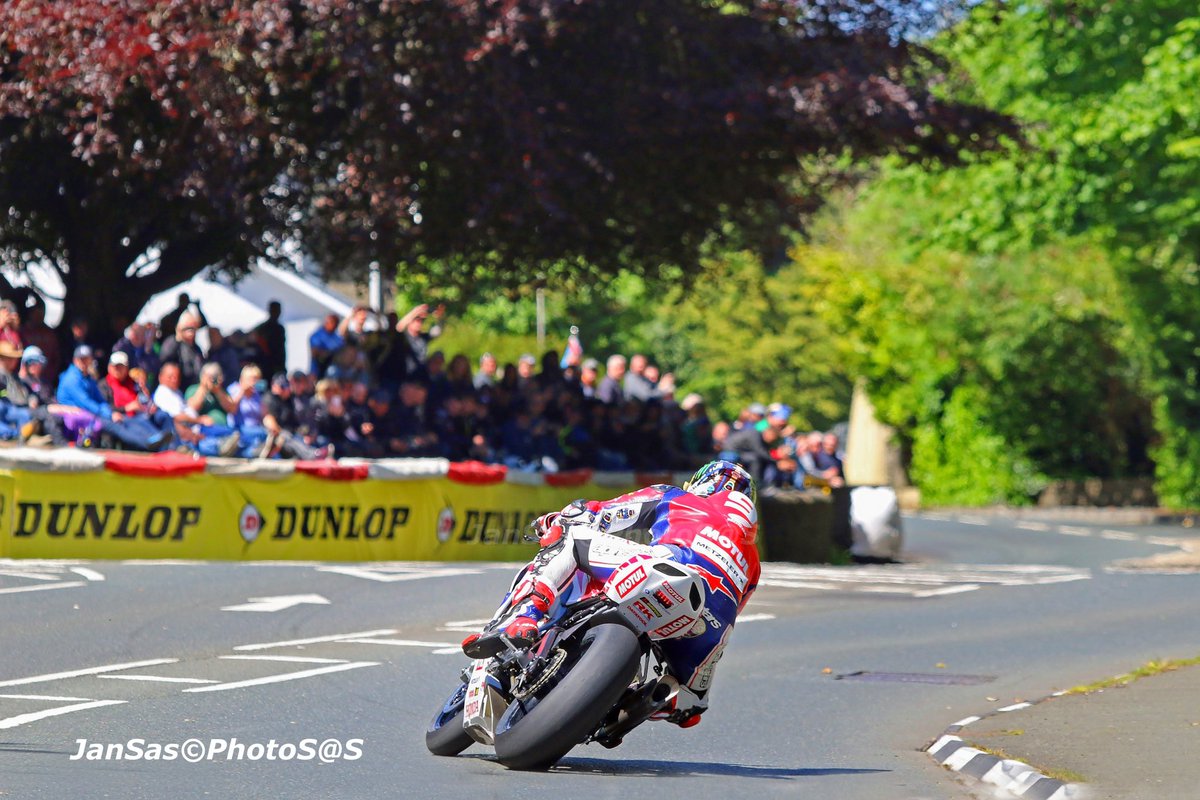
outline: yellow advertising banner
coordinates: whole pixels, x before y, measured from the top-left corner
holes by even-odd
[[[0,556],[15,558],[279,560],[363,561],[368,560],[527,560],[538,547],[523,540],[530,520],[580,497],[609,498],[621,492],[589,484],[564,488],[511,484],[470,485],[439,478],[396,481],[382,480],[336,481],[297,474],[275,481],[198,473],[179,477],[140,477],[108,472],[13,472],[0,472]]]

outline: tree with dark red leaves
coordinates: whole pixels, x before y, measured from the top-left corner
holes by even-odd
[[[964,147],[988,146],[1006,123],[981,110],[936,101],[929,92],[934,75],[903,34],[930,22],[918,13],[925,3],[661,0],[214,0],[6,0],[0,13],[0,258],[8,266],[52,263],[67,286],[66,312],[101,323],[134,313],[148,297],[211,266],[237,272],[261,256],[279,258],[286,241],[297,241],[330,272],[361,276],[372,261],[449,284],[518,284],[611,274],[624,267],[653,277],[666,265],[687,265],[719,231],[745,231],[787,205],[809,155],[848,152],[863,156],[893,151],[917,157],[952,158]]]

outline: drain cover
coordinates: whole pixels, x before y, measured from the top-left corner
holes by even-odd
[[[995,680],[995,676],[964,675],[941,673],[906,673],[859,671],[835,676],[839,680],[846,680],[876,682],[887,682],[944,685],[976,685],[990,682]]]

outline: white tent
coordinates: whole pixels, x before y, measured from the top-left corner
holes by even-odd
[[[287,339],[286,365],[288,370],[308,369],[310,361],[308,341],[329,312],[345,317],[352,309],[354,303],[312,277],[260,263],[248,275],[235,285],[223,276],[207,277],[203,273],[166,291],[154,295],[138,313],[138,321],[158,321],[176,307],[179,295],[184,292],[199,306],[210,325],[227,334],[235,330],[249,331],[267,319],[267,306],[273,300],[280,301],[282,308],[281,321],[285,327]]]

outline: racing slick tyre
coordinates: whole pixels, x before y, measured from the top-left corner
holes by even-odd
[[[562,678],[534,703],[514,702],[501,718],[497,726],[494,745],[498,761],[512,769],[535,770],[547,769],[595,730],[635,677],[642,654],[638,636],[621,624],[607,623],[595,627],[585,633],[580,644],[578,657]]]
[[[464,682],[454,692],[435,716],[427,729],[425,738],[427,748],[432,754],[440,756],[454,756],[459,754],[475,741],[463,729],[463,709],[467,686]]]

